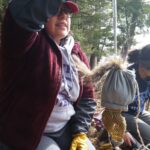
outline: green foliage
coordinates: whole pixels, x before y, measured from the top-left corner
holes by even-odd
[[[72,20],[73,25],[72,29],[75,35],[75,38],[81,42],[81,45],[85,51],[89,54],[96,54],[97,56],[101,55],[105,55],[107,53],[112,53],[114,52],[113,48],[114,40],[113,33],[112,4],[112,0],[101,0],[103,1],[95,0],[78,0],[77,2],[79,5],[80,10],[80,14],[74,16]],[[117,0],[117,8],[118,16],[117,20],[118,22],[118,38],[117,36],[118,44],[118,49],[120,50],[124,48],[125,47],[130,48],[136,42],[134,39],[135,35],[140,34],[146,32],[145,27],[149,27],[150,25],[150,3],[143,2],[143,0]]]
[[[118,28],[120,29],[120,33],[118,38],[120,41],[118,42],[118,46],[121,46],[128,45],[129,48],[134,42],[134,40],[133,40],[136,33],[136,28],[142,28],[144,26],[143,21],[144,17],[143,10],[143,4],[141,0],[129,0],[127,1],[121,0],[119,1],[118,2],[118,21],[119,23]]]
[[[97,56],[102,54],[104,50],[104,47],[107,47],[107,45],[112,46],[112,42],[108,39],[111,39],[113,35],[112,34],[112,16],[111,3],[108,1],[86,0],[79,0],[76,2],[78,2],[80,10],[80,14],[77,15],[73,17],[72,21],[72,25],[73,25],[72,29],[75,35],[75,38],[81,42],[81,45],[85,51],[89,54],[95,53]]]
[[[0,23],[1,23],[4,13],[4,11],[6,7],[8,2],[6,1],[8,0],[0,0]]]

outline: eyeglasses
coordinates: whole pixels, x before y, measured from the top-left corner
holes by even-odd
[[[64,14],[68,16],[69,17],[73,16],[72,15],[72,11],[69,7],[63,6],[61,7],[60,8],[57,14],[58,15]]]

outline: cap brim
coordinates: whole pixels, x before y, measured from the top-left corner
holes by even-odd
[[[72,13],[76,13],[75,14],[79,12],[79,9],[77,4],[71,1],[67,1],[63,4],[65,5],[71,9]]]

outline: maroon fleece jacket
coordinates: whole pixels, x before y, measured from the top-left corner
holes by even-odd
[[[9,11],[7,10],[2,27],[2,45],[0,53],[1,58],[0,61],[0,128],[0,141],[5,144],[9,146],[13,150],[35,150],[39,142],[44,129],[49,118],[55,103],[56,97],[60,86],[62,74],[61,70],[62,68],[62,57],[60,51],[53,41],[50,39],[48,37],[44,31],[34,32],[28,31],[22,28],[16,24],[11,15]],[[81,88],[79,100],[83,98],[93,98],[93,90],[91,84],[83,85],[82,79],[80,81],[80,88]],[[76,43],[73,49],[73,53],[80,57],[80,59],[88,65],[87,59],[85,55],[78,44]]]

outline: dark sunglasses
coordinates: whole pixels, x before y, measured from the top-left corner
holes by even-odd
[[[69,7],[63,6],[59,9],[59,10],[57,14],[59,15],[64,13],[65,14],[71,17],[72,15],[72,11]]]

